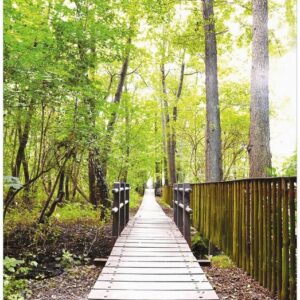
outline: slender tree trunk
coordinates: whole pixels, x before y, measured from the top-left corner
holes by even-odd
[[[58,189],[57,196],[56,198],[51,205],[48,212],[46,213],[46,217],[49,218],[51,217],[55,210],[57,205],[63,201],[64,193],[64,185],[65,173],[66,172],[62,171],[60,177]]]
[[[35,101],[31,100],[27,114],[28,114],[25,123],[24,128],[22,133],[20,129],[20,131],[19,146],[17,153],[15,164],[13,171],[12,176],[17,177],[21,176],[20,175],[20,168],[23,160],[25,156],[25,151],[27,144],[28,141],[30,128],[32,115],[33,113],[33,106],[34,102]]]
[[[177,112],[177,108],[178,102],[181,96],[183,85],[184,75],[185,65],[184,61],[185,51],[184,51],[182,64],[181,65],[181,69],[179,79],[179,83],[177,92],[176,97],[176,102],[174,106],[173,107],[173,121],[170,127],[171,131],[169,150],[170,154],[170,159],[173,166],[172,170],[173,172],[172,180],[174,180],[173,184],[174,183],[177,182],[178,178],[178,167],[176,163],[176,132]]]
[[[96,188],[99,195],[102,208],[101,211],[101,219],[104,219],[106,209],[110,206],[109,197],[109,192],[108,187],[106,181],[107,170],[108,160],[109,154],[111,150],[111,140],[113,136],[114,130],[114,126],[117,119],[117,112],[113,112],[110,119],[107,127],[106,134],[104,142],[104,147],[101,154],[100,161],[98,159],[99,153],[98,149],[94,149],[94,154],[97,155],[93,157],[93,163],[95,172],[96,184]],[[119,80],[116,93],[114,98],[113,103],[118,104],[120,103],[127,74],[128,67],[129,63],[129,49],[128,53],[124,60],[122,66]],[[128,41],[128,47],[131,43],[130,37]]]
[[[65,180],[65,199],[68,201],[70,199],[69,186],[69,175],[66,175]]]
[[[162,139],[163,157],[161,162],[162,168],[162,184],[164,185],[168,185],[168,172],[167,153],[167,146],[166,121],[166,117],[164,111],[164,102],[161,98],[161,112],[162,130]]]
[[[19,146],[17,152],[15,163],[15,164],[12,171],[12,176],[17,177],[21,176],[20,175],[20,171],[22,163],[23,161],[25,179],[29,179],[28,165],[25,159],[25,152],[29,137],[30,128],[32,115],[33,113],[34,100],[32,99],[31,98],[23,131],[23,133],[20,126],[19,129]],[[5,202],[11,197],[14,192],[12,188],[10,188],[6,196],[5,201]],[[26,187],[27,193],[29,188],[30,187]]]
[[[163,102],[163,108],[165,120],[166,137],[167,143],[167,152],[168,166],[169,184],[172,184],[171,185],[176,182],[176,168],[175,155],[176,141],[172,139],[172,128],[171,128],[169,110],[167,98],[166,76],[164,64],[161,64],[161,77],[162,89],[164,97]]]
[[[109,191],[101,165],[98,159],[94,159],[94,164],[96,180],[96,187],[100,197],[101,201],[101,207],[100,218],[103,220],[105,218],[106,210],[110,207],[109,192]]]
[[[161,161],[160,157],[158,157],[157,149],[158,147],[156,146],[155,149],[155,187],[156,189],[161,188],[162,184],[161,175]],[[159,143],[157,143],[158,127],[157,115],[155,112],[155,120],[154,129],[155,141],[155,145],[157,145],[159,145]]]
[[[47,199],[41,212],[40,216],[38,220],[38,224],[43,223],[45,222],[45,218],[47,215],[46,213],[51,201],[57,185],[59,182],[59,187],[62,181],[61,175],[65,173],[64,172],[65,166],[70,157],[72,150],[70,150],[66,155],[66,156],[61,166],[60,167],[54,183],[51,191]]]
[[[30,181],[29,169],[28,165],[28,161],[26,159],[25,154],[22,161],[22,163],[24,174],[24,179],[25,183]],[[24,200],[27,206],[31,209],[32,203],[31,203],[29,194],[30,190],[30,185],[29,185],[24,188]]]
[[[53,168],[51,166],[49,169],[42,171],[28,182],[24,184],[21,188],[15,191],[14,190],[10,197],[10,198],[5,199],[4,206],[3,216],[4,220],[7,213],[8,209],[13,202],[13,201],[17,194],[29,185],[33,184],[35,182],[44,174],[48,172]]]
[[[218,87],[217,64],[217,48],[214,15],[213,10],[214,0],[202,0],[203,6],[203,13],[205,37],[205,71],[206,79],[205,83],[206,87],[206,118],[207,122],[206,129],[206,181],[209,182],[222,180],[222,167],[221,144],[221,134],[220,117],[219,106]]]
[[[264,177],[269,175],[268,170],[271,166],[270,137],[269,112],[269,101],[268,97],[269,91],[268,85],[269,63],[268,40],[268,0],[253,0],[252,3],[253,7],[252,56],[251,89],[250,120],[250,143],[248,148],[250,163],[250,177]]]
[[[108,159],[111,148],[111,141],[114,131],[114,127],[117,117],[117,112],[114,111],[111,115],[107,128],[106,133],[104,144],[104,148],[101,155],[102,170],[105,177],[106,177],[107,173],[107,169]],[[114,98],[113,103],[119,104],[121,100],[124,85],[127,73],[129,62],[129,54],[128,54],[125,59],[122,65],[120,76],[116,93]],[[131,42],[129,40],[129,46]]]
[[[97,205],[96,186],[96,184],[95,168],[94,163],[94,150],[90,150],[89,153],[88,166],[88,170],[89,188],[89,201],[96,209]]]
[[[128,174],[129,163],[130,149],[129,142],[130,144],[130,117],[129,112],[127,99],[126,98],[125,109],[125,151],[125,158],[124,165],[126,165],[122,168],[121,175],[122,176],[120,176],[123,182],[127,182]],[[127,87],[126,90],[127,92]]]

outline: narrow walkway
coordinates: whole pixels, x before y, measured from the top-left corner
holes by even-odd
[[[151,299],[163,300],[167,299],[171,300],[208,299],[219,299],[213,289],[191,251],[188,245],[172,220],[168,218],[155,200],[153,189],[147,189],[142,204],[135,217],[130,221],[117,240],[109,258],[97,281],[89,295],[88,299],[150,300]]]

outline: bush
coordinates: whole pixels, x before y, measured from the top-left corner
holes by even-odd
[[[228,256],[224,255],[220,255],[216,256],[213,256],[211,259],[212,265],[219,268],[225,269],[229,269],[234,267],[234,263],[232,261]]]
[[[192,236],[192,248],[191,246],[192,251],[197,258],[205,257],[207,255],[208,251],[208,240],[203,237],[198,233],[196,233],[196,234]]]
[[[24,260],[19,260],[6,256],[3,263],[4,267],[4,300],[22,300],[27,298],[31,293],[28,287],[28,280],[21,278],[27,275],[31,268],[23,265],[25,264]],[[29,264],[33,267],[37,267],[37,263],[34,260]]]
[[[140,205],[142,200],[142,196],[137,192],[132,189],[130,192],[130,208],[135,209],[137,209]]]

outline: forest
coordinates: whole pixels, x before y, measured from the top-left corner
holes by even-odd
[[[275,109],[277,96],[270,92],[273,88],[269,78],[272,63],[291,52],[296,46],[296,0],[239,0],[233,1],[208,0],[4,0],[4,81],[3,168],[4,180],[3,203],[4,235],[4,291],[5,299],[32,299],[26,275],[33,277],[51,261],[70,264],[109,252],[104,246],[110,234],[105,231],[110,222],[113,182],[129,182],[131,187],[131,208],[133,212],[139,206],[147,179],[152,178],[157,189],[178,182],[212,182],[261,177],[296,176],[296,150],[279,164],[273,164],[270,143],[270,119],[276,119],[281,110]]]

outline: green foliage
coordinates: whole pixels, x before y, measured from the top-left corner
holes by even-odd
[[[15,189],[13,190],[17,190],[19,189],[23,186],[18,177],[8,176],[4,176],[4,186],[10,188]]]
[[[83,219],[90,220],[93,222],[98,222],[100,225],[99,215],[99,211],[94,208],[91,204],[87,203],[81,204],[83,203],[68,203],[58,208],[56,211],[53,216],[56,220],[62,223],[75,222],[77,221],[75,220]]]
[[[293,155],[284,162],[282,166],[282,175],[285,176],[297,176],[297,155],[296,150]]]
[[[64,268],[66,269],[74,267],[77,264],[73,257],[73,255],[68,251],[64,249],[62,251],[62,256],[59,260],[59,264]]]
[[[212,265],[218,268],[225,269],[229,269],[234,267],[234,264],[228,256],[224,255],[216,255],[218,256],[213,256],[211,259]]]
[[[142,198],[142,196],[137,192],[133,190],[131,190],[130,193],[130,208],[135,209],[136,209],[140,206]]]
[[[209,242],[207,239],[200,235],[198,232],[192,236],[192,246],[191,248],[193,252],[197,258],[204,257],[206,256],[208,252],[208,248]]]
[[[31,269],[31,267],[36,267],[37,263],[34,261],[30,262],[30,267],[24,267],[25,261],[23,260],[18,260],[14,258],[6,256],[3,261],[4,273],[4,299],[11,300],[21,300],[26,299],[31,293],[28,287],[28,281],[19,277],[26,276]]]

